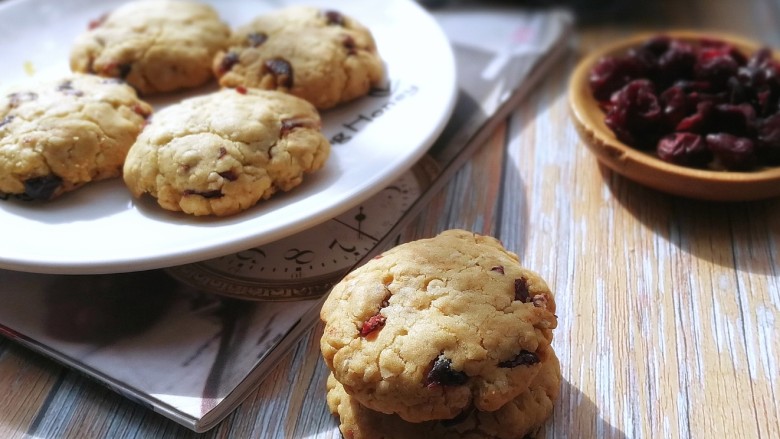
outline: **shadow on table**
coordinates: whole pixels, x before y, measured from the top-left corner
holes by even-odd
[[[602,177],[617,201],[632,215],[647,227],[684,252],[717,265],[756,274],[776,275],[778,269],[771,249],[780,245],[780,238],[777,232],[780,228],[780,198],[747,202],[715,202],[690,199],[667,194],[642,186],[615,173],[599,164]]]
[[[564,379],[562,383],[560,397],[554,409],[552,419],[547,425],[544,437],[551,438],[588,439],[592,438],[607,439],[626,439],[626,434],[602,418],[595,403],[576,387]]]

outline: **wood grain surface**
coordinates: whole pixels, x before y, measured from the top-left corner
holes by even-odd
[[[729,31],[780,47],[780,3],[776,0],[666,1],[621,4],[617,14],[592,14],[578,25],[572,52],[512,114],[400,238],[404,241],[427,237],[447,228],[462,228],[496,236],[521,257],[522,264],[542,274],[557,295],[559,324],[553,345],[561,360],[564,381],[554,412],[541,438],[780,438],[780,344],[777,333],[780,328],[780,199],[743,203],[713,203],[675,197],[640,186],[603,168],[582,144],[572,124],[567,103],[566,81],[577,60],[593,48],[633,32],[683,27]],[[337,422],[326,409],[324,388],[327,372],[317,349],[321,327],[315,327],[279,363],[275,370],[235,412],[211,431],[197,435],[83,377],[4,339],[0,340],[0,438],[50,438],[180,437],[229,438],[339,438]]]

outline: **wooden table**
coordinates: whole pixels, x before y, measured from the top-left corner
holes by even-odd
[[[684,27],[723,30],[754,37],[780,48],[780,4],[775,0],[696,0],[686,1],[654,1],[629,15],[632,5],[622,8],[626,16],[579,24],[575,50],[511,116],[402,235],[403,241],[429,236],[448,228],[463,228],[499,237],[507,247],[519,254],[524,265],[541,273],[557,294],[559,324],[553,345],[561,360],[564,378],[560,396],[545,433],[548,438],[696,437],[780,438],[780,340],[780,199],[746,203],[721,204],[677,198],[642,187],[599,166],[574,131],[567,105],[566,81],[576,61],[590,49],[634,31]],[[0,343],[0,437],[201,437],[63,367],[3,339]],[[202,437],[283,437],[338,438],[337,423],[325,406],[326,369],[318,354],[319,326],[304,337],[238,410]]]

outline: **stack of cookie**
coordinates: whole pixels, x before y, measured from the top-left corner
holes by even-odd
[[[461,230],[449,230],[431,239],[415,241],[395,247],[350,273],[332,291],[320,311],[325,327],[321,342],[322,355],[331,372],[328,382],[328,406],[339,417],[341,432],[348,438],[483,437],[500,438],[523,438],[535,435],[550,415],[560,387],[560,366],[551,346],[552,331],[557,325],[554,298],[546,284],[537,274],[521,267],[515,254],[504,249],[499,240]]]

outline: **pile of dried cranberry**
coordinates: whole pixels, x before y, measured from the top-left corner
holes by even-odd
[[[655,150],[658,157],[665,161],[691,167],[745,171],[780,164],[780,63],[773,59],[771,50],[764,48],[748,56],[726,42],[705,38],[694,42],[657,35],[623,55],[602,58],[592,67],[588,78],[592,93],[606,113],[605,122],[622,142],[642,150]]]

